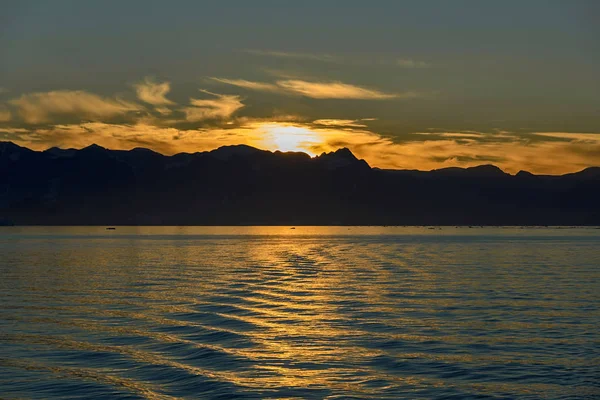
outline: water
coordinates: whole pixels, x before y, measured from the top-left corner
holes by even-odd
[[[0,398],[346,398],[600,398],[600,230],[591,228],[557,229],[469,228],[246,227],[230,228],[170,227],[119,227],[113,232],[101,227],[28,228],[0,227]]]

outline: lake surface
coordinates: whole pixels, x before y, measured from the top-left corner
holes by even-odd
[[[0,236],[0,398],[347,398],[399,399],[428,398],[600,398],[600,230],[592,228],[520,228],[284,227],[118,227],[113,232],[101,227],[1,227]]]

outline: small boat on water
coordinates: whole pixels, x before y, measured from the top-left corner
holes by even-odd
[[[116,228],[114,227],[107,227],[106,230],[116,230]]]

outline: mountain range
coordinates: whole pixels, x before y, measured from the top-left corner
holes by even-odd
[[[148,149],[111,150],[95,145],[80,149],[51,148],[44,151],[34,151],[9,142],[0,142],[0,224],[37,225],[600,225],[600,167],[593,167],[561,176],[535,175],[523,171],[511,176],[492,164],[468,168],[448,168],[429,171],[377,169],[358,159],[346,148],[314,157],[298,152],[270,152],[243,145],[222,147],[212,151],[165,156]]]

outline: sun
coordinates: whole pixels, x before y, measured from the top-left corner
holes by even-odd
[[[303,127],[274,124],[270,124],[262,127],[266,134],[265,137],[265,145],[269,147],[272,150],[279,150],[284,152],[291,151],[304,152],[310,155],[314,155],[311,148],[322,143],[323,139],[319,133]]]

